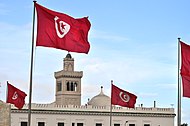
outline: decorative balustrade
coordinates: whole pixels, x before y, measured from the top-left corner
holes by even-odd
[[[100,106],[84,105],[79,106],[75,105],[56,105],[55,103],[49,104],[37,104],[33,103],[31,107],[33,108],[31,109],[40,110],[63,110],[80,111],[97,111],[110,112],[110,106]],[[174,108],[164,108],[148,107],[140,107],[130,108],[124,107],[112,106],[112,112],[123,112],[140,113],[169,113],[173,114],[174,112]],[[23,108],[24,109],[28,109],[28,104],[25,104]],[[13,104],[11,107],[12,109],[16,109]]]

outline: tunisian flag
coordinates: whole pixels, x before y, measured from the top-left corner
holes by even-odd
[[[190,99],[190,46],[182,42],[180,42],[181,46],[181,74],[182,78],[183,90],[183,97],[189,97]]]
[[[112,84],[111,100],[111,104],[118,105],[125,107],[134,108],[135,106],[136,101],[137,97],[137,96],[121,89]]]
[[[7,96],[7,103],[11,103],[15,105],[18,109],[21,109],[25,103],[25,97],[28,95],[24,94],[26,93],[22,91],[12,85],[7,82],[8,91]]]
[[[87,17],[81,18],[76,19],[68,15],[50,10],[36,3],[35,2],[35,6],[37,11],[37,35],[36,46],[39,46],[50,47],[65,50],[70,51],[68,52],[88,53],[90,48],[90,45],[88,41],[88,32],[90,29],[91,25]]]

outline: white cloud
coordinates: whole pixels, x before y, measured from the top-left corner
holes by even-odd
[[[0,68],[1,72],[0,79],[1,82],[6,84],[6,81],[9,81],[14,85],[19,88],[22,88],[25,92],[28,91],[28,85],[29,67],[29,63],[30,57],[29,59],[30,52],[31,38],[30,40],[31,32],[30,25],[28,24],[21,25],[19,26],[6,23],[2,22],[0,22],[0,48],[0,53],[3,55],[0,55],[1,62],[0,63]],[[0,96],[0,99],[5,99],[4,95],[7,93],[5,91],[6,87],[5,85],[2,90],[2,94],[5,94]]]

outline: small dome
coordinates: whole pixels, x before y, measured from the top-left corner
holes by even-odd
[[[65,58],[70,58],[71,60],[72,57],[70,53],[68,53]]]
[[[110,106],[111,102],[111,101],[110,97],[104,94],[103,92],[103,88],[101,85],[101,92],[97,95],[92,98],[88,103],[89,105],[96,106]]]

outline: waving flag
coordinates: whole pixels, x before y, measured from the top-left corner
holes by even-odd
[[[111,100],[111,103],[115,105],[119,105],[125,107],[134,108],[135,106],[136,101],[137,97],[137,96],[121,89],[116,86],[112,84]]]
[[[189,97],[190,99],[190,46],[182,42],[180,42],[181,46],[181,74],[182,78],[183,92],[183,97]]]
[[[68,15],[50,10],[36,3],[35,2],[35,6],[37,11],[37,35],[36,46],[39,46],[50,47],[65,50],[70,51],[68,52],[88,53],[90,48],[90,45],[88,41],[88,33],[90,29],[91,25],[87,17],[81,18],[76,19]]]
[[[25,97],[28,95],[24,94],[26,93],[22,91],[12,85],[7,82],[8,93],[7,94],[7,103],[9,103],[13,104],[19,109],[21,109],[25,103]]]

